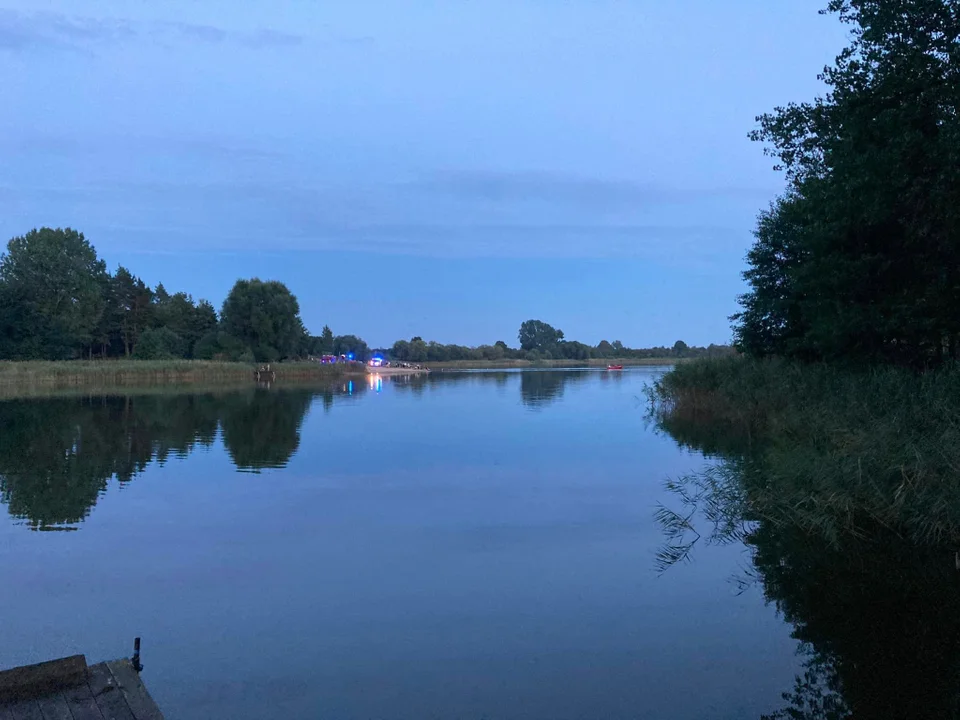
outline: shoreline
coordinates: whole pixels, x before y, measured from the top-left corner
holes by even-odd
[[[622,365],[626,367],[659,366],[672,366],[689,360],[681,358],[609,358],[603,359],[595,358],[587,360],[542,360],[538,361],[520,360],[472,360],[437,362],[423,362],[422,366],[431,370],[451,369],[464,370],[475,369],[479,370],[498,369],[522,369],[526,368],[537,369],[549,368],[558,369],[605,368],[611,364]]]
[[[0,395],[6,397],[38,390],[80,388],[149,387],[175,385],[206,385],[256,383],[255,373],[262,366],[248,363],[188,360],[153,361],[141,360],[73,360],[69,361],[0,361]],[[336,380],[343,377],[364,375],[363,367],[326,366],[310,362],[271,363],[271,380]]]

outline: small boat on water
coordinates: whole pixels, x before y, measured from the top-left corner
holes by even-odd
[[[623,370],[624,365],[620,364],[616,365],[611,364],[607,366],[607,370],[613,371],[616,370]]]

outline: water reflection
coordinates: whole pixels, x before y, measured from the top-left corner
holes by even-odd
[[[960,575],[955,559],[957,533],[950,530],[927,536],[916,525],[927,520],[910,512],[881,519],[870,507],[871,500],[854,489],[838,487],[821,497],[810,489],[818,471],[817,449],[794,447],[767,452],[746,434],[723,433],[707,418],[672,417],[660,418],[658,424],[684,446],[712,454],[716,462],[701,472],[667,483],[674,500],[657,514],[666,538],[658,558],[662,570],[692,555],[700,543],[744,542],[751,559],[751,566],[737,581],[742,587],[755,582],[793,628],[804,662],[793,689],[783,694],[785,706],[764,718],[783,720],[842,718],[960,718],[960,621],[955,610],[960,600]],[[948,490],[938,499],[927,497],[929,505],[950,503]]]
[[[520,389],[522,402],[528,407],[535,409],[540,409],[558,400],[563,394],[565,387],[568,383],[582,382],[589,376],[588,371],[571,370],[573,371],[556,371],[526,372],[521,374],[521,384]]]
[[[170,394],[53,398],[0,401],[0,497],[13,517],[25,520],[33,529],[59,529],[84,520],[112,477],[125,484],[153,462],[163,463],[169,456],[185,457],[198,446],[211,446],[220,430],[225,447],[238,469],[252,471],[283,466],[298,448],[300,426],[317,390],[282,391],[257,388],[222,394]]]
[[[177,394],[169,392],[129,395],[52,397],[0,402],[0,495],[10,514],[37,530],[69,530],[87,517],[111,478],[127,484],[153,462],[163,463],[169,456],[185,457],[199,446],[211,446],[219,436],[238,471],[253,472],[284,467],[298,450],[302,423],[314,401],[328,414],[337,402],[349,402],[369,393],[380,393],[386,388],[416,395],[457,384],[474,383],[503,387],[512,382],[519,386],[521,403],[536,410],[562,397],[564,385],[587,378],[581,370],[548,372],[434,373],[427,375],[386,375],[346,380],[336,385],[317,388],[264,383],[239,391]]]
[[[252,392],[231,394],[222,398],[221,413],[221,425],[223,441],[229,455],[239,470],[258,471],[263,469],[284,467],[299,447],[301,424],[314,398],[314,394],[309,392],[272,391],[257,389]]]

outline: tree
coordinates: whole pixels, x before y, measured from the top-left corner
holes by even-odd
[[[133,275],[124,266],[119,266],[112,281],[114,308],[117,314],[116,321],[122,339],[125,355],[130,356],[133,352],[141,333],[153,324],[153,292],[140,278]]]
[[[369,349],[365,341],[353,335],[343,335],[334,338],[334,354],[338,355],[352,355],[354,360],[361,361],[365,361],[369,355]]]
[[[675,357],[681,358],[686,357],[690,348],[685,342],[681,340],[677,340],[672,348],[672,352]]]
[[[70,229],[53,229],[44,227],[10,240],[5,254],[0,257],[0,283],[2,287],[6,345],[9,358],[69,359],[80,355],[92,345],[94,331],[103,312],[104,302],[101,291],[101,279],[106,271],[95,250],[80,232]]]
[[[192,357],[195,346],[201,338],[216,328],[217,324],[216,312],[209,302],[202,300],[195,304],[191,295],[179,292],[171,296],[164,291],[166,299],[161,301],[161,297],[157,295],[155,318],[155,327],[169,329],[182,340],[179,349],[176,353],[178,357]],[[164,288],[160,284],[158,292]]]
[[[759,221],[745,276],[750,289],[741,299],[742,311],[733,317],[735,338],[741,349],[755,355],[778,353],[810,360],[843,360],[898,363],[921,367],[960,357],[960,316],[955,310],[960,294],[960,132],[960,20],[956,0],[831,0],[828,9],[852,27],[851,43],[822,74],[829,94],[810,103],[788,105],[758,118],[760,126],[750,137],[765,143],[788,179],[788,190]]]
[[[539,320],[529,320],[522,323],[519,332],[519,339],[521,348],[528,351],[533,350],[545,351],[553,349],[564,337],[563,332]]]
[[[409,360],[409,342],[405,340],[399,340],[395,342],[390,351],[390,355],[391,359],[401,362],[405,362]]]
[[[159,328],[148,328],[141,335],[133,355],[135,359],[152,360],[164,360],[177,358],[183,356],[183,339],[166,326]]]
[[[334,349],[334,335],[330,327],[324,324],[320,337],[319,349],[319,354],[332,354]]]
[[[428,347],[421,337],[413,337],[408,345],[407,356],[408,361],[413,362],[425,362],[427,358]]]
[[[606,340],[602,340],[597,346],[596,350],[598,357],[603,358],[612,357],[614,353],[613,345]]]
[[[264,282],[256,278],[249,280],[238,280],[224,302],[221,314],[222,330],[250,352],[257,362],[274,361],[290,357],[296,354],[301,344],[303,326],[299,316],[299,305],[296,298],[283,283],[272,281]]]

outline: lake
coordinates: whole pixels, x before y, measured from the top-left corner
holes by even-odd
[[[637,368],[618,373],[600,370],[444,373],[418,378],[357,379],[324,389],[276,386],[233,392],[160,391],[124,396],[78,396],[0,402],[0,486],[6,511],[0,519],[2,557],[0,666],[7,667],[80,652],[97,661],[129,654],[134,636],[143,636],[144,681],[170,720],[201,718],[757,718],[780,707],[802,665],[792,627],[767,600],[743,542],[706,543],[666,570],[657,561],[666,535],[656,516],[659,505],[677,508],[676,494],[664,482],[702,471],[713,463],[648,426],[643,388],[663,369]]]

